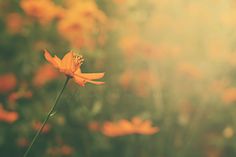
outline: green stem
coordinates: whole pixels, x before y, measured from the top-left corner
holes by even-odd
[[[31,142],[29,146],[24,154],[24,156],[22,157],[27,157],[28,154],[36,140],[39,136],[43,129],[49,119],[58,103],[59,100],[68,82],[70,78],[71,77],[67,77],[65,82],[60,93],[58,95],[53,106],[52,106],[45,119],[41,127],[37,132]]]

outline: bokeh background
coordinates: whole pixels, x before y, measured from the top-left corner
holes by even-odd
[[[235,135],[236,123],[236,20],[236,1],[228,0],[94,0],[0,0],[0,157],[17,157],[22,156],[60,90],[66,77],[48,64],[43,55],[43,50],[47,49],[51,54],[63,57],[70,49],[83,55],[86,60],[81,68],[83,72],[105,72],[105,76],[102,80],[106,84],[98,86],[88,83],[84,88],[70,81],[56,110],[32,149],[29,156],[40,157],[188,157],[236,157],[236,139]]]

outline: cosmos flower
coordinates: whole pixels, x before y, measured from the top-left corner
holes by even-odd
[[[104,75],[104,73],[82,73],[80,68],[84,60],[82,56],[80,55],[78,55],[72,51],[69,52],[61,59],[56,56],[52,57],[48,51],[46,49],[44,55],[46,59],[46,60],[50,62],[55,68],[59,69],[59,71],[65,74],[65,75],[74,79],[76,83],[77,83],[81,86],[84,86],[86,82],[92,83],[97,85],[104,84],[104,82],[97,81],[93,81],[93,80],[102,78]]]
[[[52,80],[56,78],[57,78],[59,73],[49,64],[45,64],[41,66],[39,66],[41,67],[37,70],[35,75],[33,79],[33,84],[37,87],[41,87]],[[41,74],[43,73],[44,75]]]
[[[47,154],[51,156],[61,156],[59,155],[67,156],[71,156],[74,152],[74,148],[68,145],[64,144],[61,146],[57,146],[49,147],[47,151]]]
[[[23,18],[22,17],[19,13],[14,12],[9,14],[8,14],[6,18],[6,25],[8,32],[13,34],[21,32],[23,28],[24,22]]]
[[[226,104],[230,104],[235,102],[236,100],[236,88],[234,87],[230,87],[232,88],[227,88],[223,90],[222,95],[222,99],[225,105]]]
[[[22,99],[27,99],[32,98],[32,92],[30,91],[24,90],[20,90],[16,92],[12,92],[8,97],[8,101],[11,103],[16,103],[18,100],[24,98]]]
[[[38,19],[41,24],[46,24],[53,20],[55,18],[59,18],[63,13],[63,9],[60,7],[54,4],[53,1],[49,0],[21,0],[20,3],[21,8],[23,9],[26,14],[37,19]]]
[[[2,104],[0,104],[0,121],[5,121],[3,122],[11,123],[15,122],[18,118],[19,117],[17,112],[15,112],[11,111],[13,112],[7,111],[3,108]]]
[[[60,19],[57,26],[58,28],[59,33],[67,40],[75,47],[79,49],[83,47],[84,48],[93,49],[97,44],[101,44],[104,42],[106,29],[107,18],[103,11],[99,9],[95,1],[73,0],[66,3],[70,3],[67,7],[64,12],[64,16]]]
[[[17,81],[15,75],[12,73],[8,73],[6,74],[0,75],[0,83],[1,81],[0,86],[0,93],[3,93],[8,92],[15,88],[17,83]]]
[[[159,128],[158,127],[154,127],[152,126],[152,122],[149,120],[142,120],[138,117],[133,117],[131,121],[129,121],[125,119],[120,120],[117,122],[116,123],[112,122],[108,122],[104,123],[102,130],[103,134],[110,137],[114,137],[127,135],[134,134],[151,135],[156,133],[159,132]]]

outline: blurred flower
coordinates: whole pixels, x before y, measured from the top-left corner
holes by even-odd
[[[234,131],[232,127],[226,127],[223,131],[223,136],[226,138],[230,138],[234,135]]]
[[[57,156],[55,155],[60,154],[60,149],[59,149],[55,147],[49,147],[47,150],[47,154],[49,154],[51,156]]]
[[[120,80],[119,81],[122,87],[126,89],[129,87],[132,82],[134,76],[132,71],[130,70],[125,70],[127,71],[123,72],[124,73],[120,75]]]
[[[229,87],[230,81],[228,78],[222,78],[224,79],[214,80],[210,83],[209,87],[211,91],[212,92],[216,93],[214,94],[215,96],[217,92],[217,94],[223,93],[221,92],[225,90],[228,85]]]
[[[112,137],[121,136],[132,134],[136,134],[151,135],[156,133],[160,130],[159,129],[158,127],[153,127],[151,126],[152,124],[150,120],[146,120],[142,121],[139,117],[134,117],[130,122],[127,120],[123,119],[115,123],[111,122],[105,122],[103,126],[102,131],[104,135]]]
[[[67,155],[67,156],[72,154],[74,150],[73,149],[73,148],[67,145],[63,145],[61,148],[61,154],[63,155]]]
[[[0,86],[0,93],[4,93],[9,91],[16,87],[17,80],[16,79],[15,75],[11,73],[6,74],[0,75],[0,83],[1,81]]]
[[[82,56],[75,53],[71,51],[66,54],[61,61],[57,56],[53,57],[49,54],[49,52],[45,50],[45,54],[44,55],[47,60],[48,61],[53,64],[54,67],[59,69],[60,71],[61,72],[70,77],[74,78],[75,82],[79,84],[80,86],[84,86],[86,82],[92,83],[97,85],[104,84],[104,82],[94,81],[91,80],[103,78],[102,77],[104,76],[104,73],[82,73],[80,67],[82,64],[84,60]]]
[[[156,47],[155,44],[149,43],[151,42],[146,41],[137,35],[130,35],[128,36],[124,36],[121,40],[119,44],[120,47],[126,58],[127,56],[129,62],[131,60],[129,59],[134,59],[134,56],[144,56],[149,59],[154,57],[157,58],[157,56],[160,56],[159,52],[158,52]]]
[[[21,137],[17,139],[17,142],[16,142],[19,147],[24,147],[28,146],[29,142],[26,138],[22,137]]]
[[[221,148],[219,149],[220,148],[216,148],[213,146],[209,146],[208,148],[207,146],[204,156],[209,157],[222,157],[222,152]]]
[[[21,31],[23,27],[23,19],[20,15],[20,14],[13,12],[15,13],[11,13],[7,15],[6,20],[6,25],[8,32],[13,33],[13,34],[16,33],[21,32]]]
[[[80,0],[78,1],[74,1],[70,2],[70,6],[68,8],[65,12],[65,16],[59,21],[58,25],[58,29],[61,35],[69,41],[70,41],[72,45],[78,48],[84,47],[91,48],[95,45],[95,42],[93,38],[96,35],[98,35],[98,39],[103,42],[104,36],[104,30],[105,26],[104,24],[106,21],[106,17],[102,11],[98,9],[97,4],[93,1],[84,1]]]
[[[15,122],[18,118],[18,113],[16,112],[9,112],[5,110],[4,109],[2,105],[0,103],[0,121],[5,121],[3,122],[11,123]]]
[[[52,147],[48,148],[47,153],[51,156],[62,156],[60,155],[68,156],[72,154],[73,154],[74,150],[71,146],[67,145],[61,145],[63,146]]]
[[[57,17],[60,17],[63,13],[63,9],[57,6],[50,0],[21,0],[20,4],[22,8],[26,14],[37,19],[38,19],[41,24],[46,24],[50,22],[52,20]]]
[[[134,132],[135,132],[139,134],[147,135],[151,135],[155,133],[159,132],[159,128],[157,127],[152,127],[152,122],[149,120],[143,120],[143,121],[138,117],[134,117],[131,122],[133,125]]]
[[[34,122],[32,126],[35,131],[36,129],[36,131],[40,129],[42,125],[42,123],[40,122]],[[42,132],[43,133],[48,133],[50,131],[51,127],[49,124],[46,124],[43,129]]]
[[[223,147],[219,147],[219,145],[216,145],[224,141],[220,141],[223,140],[221,136],[222,135],[217,132],[212,131],[214,132],[205,132],[202,140],[203,141],[205,142],[201,142],[201,144],[205,149],[205,155],[202,156],[211,157],[219,157],[226,156],[222,154],[222,151]]]
[[[217,39],[218,40],[207,40],[206,43],[207,48],[206,48],[208,55],[209,59],[217,61],[222,61],[227,60],[228,55],[228,51],[230,51],[230,50],[227,44],[229,43],[223,41],[225,40],[221,39],[222,40]]]
[[[135,75],[132,75],[135,76],[134,80],[133,79],[134,83],[135,83],[133,88],[136,94],[142,97],[146,97],[147,96],[151,93],[152,89],[156,88],[160,81],[157,76],[155,76],[153,72],[149,70],[143,70],[139,72]]]
[[[48,42],[44,40],[38,40],[34,42],[32,46],[33,50],[33,51],[40,52],[41,54],[42,48],[42,47],[46,47],[49,48],[53,46]]]
[[[99,131],[100,127],[98,123],[99,122],[93,121],[89,123],[88,128],[92,131]]]
[[[9,95],[8,97],[8,101],[12,103],[14,103],[18,100],[24,98],[26,98],[27,99],[32,97],[32,92],[31,91],[19,90],[18,92],[14,92]]]
[[[119,45],[120,47],[123,51],[126,56],[130,58],[132,56],[136,53],[139,52],[138,45],[139,47],[140,42],[140,38],[137,36],[131,35],[133,36],[126,36],[121,39]]]
[[[149,70],[146,70],[134,71],[127,69],[122,75],[121,73],[120,79],[119,81],[123,88],[127,89],[129,88],[133,90],[138,96],[145,97],[149,95],[150,91],[158,85],[160,81],[154,74],[154,73]]]
[[[33,83],[36,87],[40,87],[44,85],[50,81],[54,79],[58,76],[58,73],[52,66],[48,64],[45,64],[41,66],[37,71],[33,79]]]
[[[226,89],[225,89],[222,95],[222,99],[224,103],[228,104],[232,103],[236,101],[236,88],[232,88],[234,87]]]
[[[202,73],[199,68],[198,69],[195,65],[188,63],[183,63],[179,64],[178,68],[179,72],[187,76],[188,77],[195,79],[200,79],[202,77]]]

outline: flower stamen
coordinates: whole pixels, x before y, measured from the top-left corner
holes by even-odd
[[[77,68],[78,68],[83,64],[84,60],[82,55],[74,54],[73,59],[74,59],[74,63],[76,67]]]

